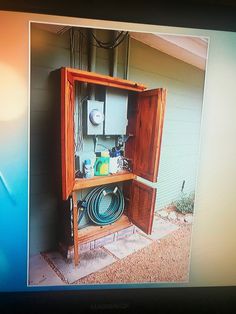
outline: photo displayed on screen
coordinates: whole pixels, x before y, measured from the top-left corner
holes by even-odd
[[[199,154],[199,142],[208,46],[208,38],[203,37],[158,33],[148,33],[117,29],[90,28],[30,22],[30,196],[29,219],[28,286],[116,284],[155,283],[163,282],[174,283],[188,282],[191,246],[191,236],[194,214],[195,189]]]

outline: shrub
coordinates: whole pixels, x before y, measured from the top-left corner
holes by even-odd
[[[175,205],[177,211],[183,214],[189,213],[193,213],[194,209],[194,203],[195,193],[193,192],[188,195],[186,193],[182,193],[181,197],[177,201],[173,202],[173,205]]]

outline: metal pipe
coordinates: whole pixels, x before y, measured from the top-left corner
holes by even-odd
[[[113,48],[112,61],[112,75],[113,77],[117,77],[118,73],[117,75],[118,63],[118,47],[114,47],[116,48]],[[113,34],[114,40],[116,39],[117,35],[117,31],[114,31]]]
[[[130,38],[129,33],[127,37],[126,48],[126,53],[125,68],[125,75],[124,73],[125,77],[123,77],[127,80],[128,80],[129,74],[129,68],[130,52]]]
[[[96,30],[92,30],[90,31],[89,50],[88,66],[88,70],[91,72],[96,72],[96,46],[95,41],[92,35],[91,31],[93,31],[93,33],[96,37]],[[95,100],[95,86],[93,85],[91,85],[89,91],[89,99],[94,100]]]

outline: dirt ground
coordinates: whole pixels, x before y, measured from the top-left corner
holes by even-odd
[[[191,225],[182,225],[179,229],[162,239],[155,241],[148,246],[123,259],[116,262],[102,270],[80,279],[74,284],[85,284],[130,283],[170,282],[184,282],[188,281],[191,234]]]

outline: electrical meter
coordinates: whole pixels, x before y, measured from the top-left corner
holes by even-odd
[[[102,123],[104,119],[104,117],[103,112],[102,114],[99,110],[95,109],[94,109],[90,112],[89,117],[89,118],[92,124],[94,125],[98,125]]]
[[[104,125],[103,127],[104,117],[104,102],[100,101],[92,100],[87,100],[87,108],[86,113],[87,111],[86,126],[86,134],[89,135],[103,135],[103,131]]]

